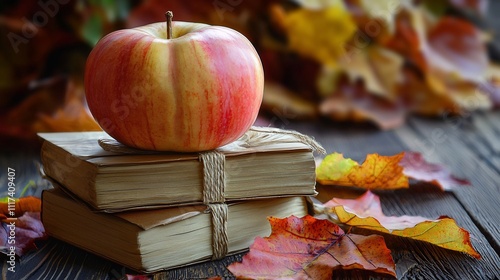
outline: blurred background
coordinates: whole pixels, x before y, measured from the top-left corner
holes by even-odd
[[[38,149],[37,132],[99,130],[85,105],[83,75],[87,55],[102,36],[117,29],[130,28],[164,20],[164,11],[173,10],[175,20],[190,21],[227,26],[239,31],[249,38],[259,52],[264,66],[266,82],[263,104],[257,124],[280,126],[292,121],[315,121],[328,122],[331,126],[367,124],[382,130],[393,129],[403,125],[408,116],[421,115],[439,119],[453,115],[468,116],[477,111],[488,111],[500,106],[500,71],[494,63],[500,59],[497,47],[500,43],[495,30],[500,30],[500,23],[493,18],[500,13],[500,2],[483,0],[336,0],[296,1],[230,0],[185,1],[139,0],[120,1],[102,0],[60,0],[18,1],[2,0],[0,4],[0,136],[2,151],[18,147]]]

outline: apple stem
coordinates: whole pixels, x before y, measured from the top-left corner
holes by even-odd
[[[165,14],[166,19],[167,35],[167,39],[171,39],[172,37],[172,24],[173,12],[171,11],[167,11]]]

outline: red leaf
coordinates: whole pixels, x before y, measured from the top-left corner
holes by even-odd
[[[7,197],[6,202],[0,202],[0,218],[2,223],[2,227],[0,227],[0,250],[6,254],[10,253],[12,247],[17,255],[20,256],[24,255],[29,250],[36,248],[35,242],[36,240],[46,238],[44,227],[40,220],[41,202],[40,198],[29,196],[15,199],[15,203],[12,203],[11,198]]]
[[[0,248],[2,252],[8,254],[11,247],[14,247],[16,255],[22,256],[30,250],[36,248],[35,240],[45,239],[47,237],[42,223],[40,220],[40,212],[25,212],[23,215],[16,219],[8,219],[3,221],[0,230]],[[9,241],[15,240],[15,243],[9,243]]]
[[[424,44],[423,52],[428,62],[439,69],[452,73],[458,73],[462,77],[468,80],[475,81],[481,81],[488,68],[489,61],[486,49],[486,44],[479,31],[474,25],[464,20],[452,17],[442,17],[439,21],[428,33],[428,45]]]
[[[367,92],[363,85],[355,85],[345,83],[339,87],[338,92],[325,99],[320,105],[320,113],[329,117],[335,120],[346,121],[370,121],[374,123],[379,127],[383,129],[392,129],[400,126],[404,123],[406,116],[406,112],[404,107],[400,105],[380,97]]]
[[[227,268],[237,277],[256,279],[331,279],[334,269],[363,269],[395,276],[395,266],[390,251],[386,246],[383,237],[376,235],[364,236],[352,234],[345,234],[343,230],[335,224],[325,220],[320,220],[308,215],[302,218],[292,216],[284,219],[269,217],[272,230],[271,236],[264,238],[257,237],[250,247],[250,252],[244,256],[241,263],[233,263]]]
[[[405,152],[404,156],[401,160],[399,164],[403,167],[403,173],[407,176],[418,180],[425,181],[438,186],[445,190],[451,190],[454,186],[461,185],[470,185],[470,182],[467,180],[458,178],[451,174],[449,170],[443,166],[436,164],[427,162],[420,153],[416,152]]]

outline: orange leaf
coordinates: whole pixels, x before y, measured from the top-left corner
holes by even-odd
[[[387,189],[408,188],[409,184],[408,177],[403,174],[403,167],[398,164],[405,154],[403,152],[393,156],[383,156],[376,154],[368,154],[365,162],[361,165],[350,159],[345,159],[342,154],[334,153],[326,156],[317,169],[317,181],[322,184],[328,185],[355,186],[368,189]]]
[[[18,199],[14,199],[16,204],[11,206],[13,212],[10,214],[8,202],[0,202],[0,217],[3,221],[6,217],[12,218],[22,216],[26,212],[41,212],[41,202],[40,198],[35,197],[31,196],[26,196],[28,197],[23,197]]]
[[[334,269],[363,269],[395,276],[395,266],[390,251],[386,246],[383,237],[376,235],[364,236],[352,234],[345,234],[341,228],[327,220],[320,220],[308,215],[302,218],[291,216],[285,219],[269,218],[272,230],[271,236],[264,238],[257,237],[250,247],[250,252],[244,256],[241,263],[233,263],[227,268],[237,277],[256,279],[331,279]]]
[[[409,178],[427,182],[437,186],[444,190],[451,190],[454,186],[471,184],[467,180],[458,178],[454,176],[444,167],[440,165],[426,162],[420,153],[414,152],[402,152],[393,156],[381,156],[377,154],[369,154],[362,166],[353,160],[344,158],[342,154],[336,153],[331,154],[325,157],[316,170],[317,181],[322,184],[327,185],[354,186],[367,189],[391,189],[408,188],[409,184]]]
[[[413,239],[431,243],[440,247],[465,253],[478,259],[482,256],[471,246],[469,233],[464,229],[459,227],[453,219],[443,216],[435,220],[430,219],[418,216],[385,216],[382,211],[379,197],[369,191],[356,199],[346,199],[334,198],[323,205],[325,208],[317,207],[318,212],[326,214],[342,223],[352,226],[369,229],[394,235]]]

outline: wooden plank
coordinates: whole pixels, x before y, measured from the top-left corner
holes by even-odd
[[[7,197],[7,182],[8,168],[13,168],[15,171],[15,178],[14,182],[16,186],[15,196],[19,197],[25,186],[29,185],[25,194],[23,195],[27,196],[31,195],[39,197],[42,191],[50,187],[50,183],[42,178],[39,173],[40,164],[39,153],[19,151],[14,152],[8,152],[3,154],[0,158],[0,197]],[[30,181],[34,181],[31,184]]]
[[[396,134],[409,146],[418,151],[423,153],[426,159],[445,164],[450,167],[454,174],[469,179],[473,186],[457,188],[453,193],[464,207],[498,254],[500,250],[500,212],[498,207],[500,188],[500,174],[482,161],[470,148],[464,141],[459,128],[448,123],[438,122],[426,119],[413,119],[409,122],[415,129],[414,131],[407,126],[400,129],[396,130]]]
[[[360,162],[364,161],[368,153],[378,153],[384,155],[391,155],[399,152],[405,149],[405,145],[395,136],[393,131],[382,131],[372,126],[366,125],[338,125],[326,122],[315,123],[305,122],[299,123],[291,123],[284,129],[290,129],[298,131],[314,137],[320,143],[324,146],[328,153],[336,152],[343,153],[345,157],[348,157]]]
[[[446,214],[456,220],[457,224],[470,232],[473,237],[471,241],[474,247],[482,256],[482,260],[477,260],[464,254],[444,249],[422,242],[383,234],[388,247],[391,251],[397,267],[398,279],[493,279],[500,276],[500,257],[489,245],[486,239],[452,193],[440,191],[433,187],[422,185],[408,189],[389,192],[379,192],[384,213],[388,215],[417,215],[434,219]],[[320,194],[319,198],[322,202],[334,196],[349,197],[357,197],[360,193],[347,190],[343,188],[323,186],[318,186]],[[376,232],[364,230],[352,230],[353,233],[367,234]]]
[[[477,220],[471,220],[469,210],[465,211],[453,192],[438,192],[432,188],[419,191],[414,189],[380,193],[385,214],[400,215],[404,214],[425,216],[433,218],[443,214],[448,214],[457,220],[458,224],[470,231],[473,236],[472,243],[483,256],[482,260],[476,260],[462,254],[442,249],[420,242],[384,235],[397,264],[398,279],[493,279],[500,277],[498,273],[500,260],[498,255],[490,246],[482,232],[483,226],[476,227]],[[21,279],[28,274],[29,279],[53,278],[58,275],[68,275],[69,279],[117,279],[117,275],[122,276],[126,273],[135,273],[113,263],[57,240],[51,240],[38,251],[24,257],[20,270],[13,279]],[[409,127],[397,132],[386,132],[364,127],[351,128],[346,126],[334,127],[329,124],[320,124],[300,123],[286,127],[304,132],[313,136],[325,146],[329,152],[338,151],[359,161],[363,161],[367,153],[376,152],[389,155],[406,149],[418,150],[418,143],[413,140],[422,138],[418,132]],[[242,255],[236,255],[214,262],[208,262],[155,274],[155,279],[188,279],[205,278],[218,275],[230,275],[225,268],[229,263],[240,259]],[[385,279],[380,275],[375,275],[361,271],[340,271],[335,273],[334,279]],[[442,160],[449,151],[434,151],[434,161],[449,164],[455,172],[462,170]],[[362,193],[358,191],[349,191],[352,195]],[[357,233],[371,233],[363,231],[353,231]],[[321,195],[331,195],[326,192],[321,192]],[[341,193],[336,188],[333,193]],[[490,223],[485,217],[483,222]],[[492,233],[498,237],[499,233]],[[439,136],[439,131],[435,135]]]
[[[410,241],[385,235],[389,245],[393,252],[393,257],[398,265],[398,279],[492,279],[499,277],[500,261],[498,254],[491,247],[483,233],[484,227],[479,229],[453,193],[437,191],[431,188],[421,192],[414,189],[380,193],[385,213],[389,215],[419,215],[432,218],[436,218],[442,215],[452,216],[459,225],[467,229],[473,236],[473,245],[483,256],[483,260],[479,261],[453,252],[442,250],[421,242]],[[397,131],[391,131],[387,132],[375,131],[361,133],[352,128],[340,129],[326,129],[321,125],[311,127],[305,126],[293,127],[293,129],[312,135],[319,141],[325,145],[328,151],[335,151],[358,155],[363,160],[367,153],[393,154],[406,150],[416,150],[425,151],[418,141],[417,133],[407,126]],[[441,130],[434,130],[432,136],[440,142]],[[457,151],[446,151],[435,148],[434,153],[448,153],[455,154]],[[440,162],[441,157],[430,157],[426,156],[430,161]],[[327,199],[324,189],[320,189],[320,198]],[[498,197],[498,193],[493,196],[493,200]],[[451,165],[452,170],[455,171],[456,167]],[[482,222],[489,223],[486,218]],[[498,237],[499,233],[493,233]],[[317,130],[322,133],[316,134]],[[408,269],[403,269],[406,265]]]
[[[16,265],[16,270],[14,273],[7,271],[7,266],[3,265],[2,275],[6,275],[3,279],[15,280],[22,279],[118,279],[126,274],[121,274],[121,267],[97,256],[65,243],[54,239],[50,239],[42,244],[38,249],[22,257],[21,262]]]

